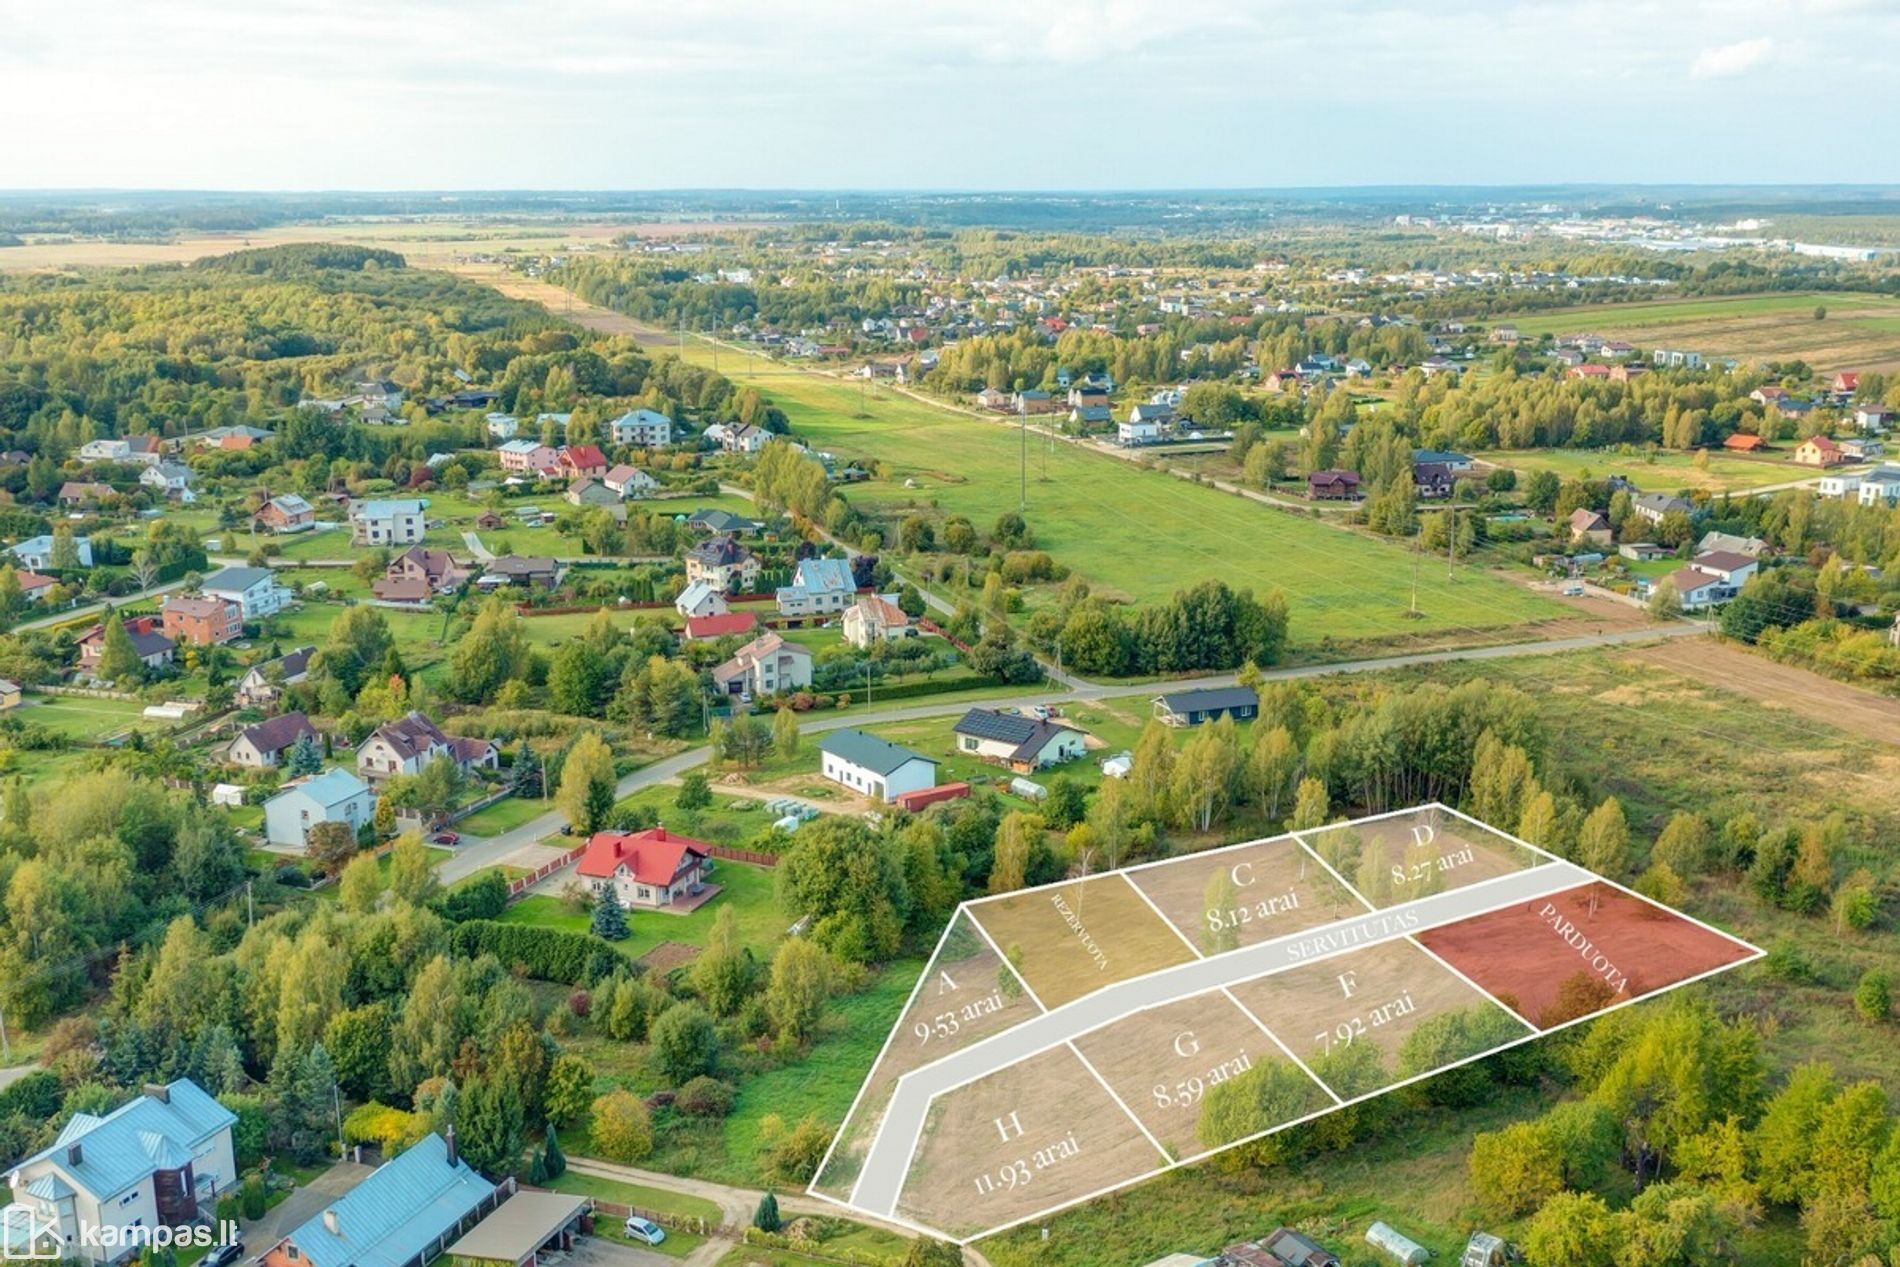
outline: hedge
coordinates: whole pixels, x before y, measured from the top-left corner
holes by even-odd
[[[0,1091],[0,1120],[18,1114],[36,1123],[49,1120],[57,1115],[63,1101],[64,1091],[57,1074],[47,1070],[39,1070],[27,1074]]]
[[[484,919],[471,919],[455,925],[451,931],[452,944],[457,952],[471,957],[490,953],[510,967],[518,965],[535,979],[586,986],[624,966],[625,962],[606,941],[588,934],[572,933],[530,925],[502,923]]]

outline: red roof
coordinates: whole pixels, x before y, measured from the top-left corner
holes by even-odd
[[[1747,433],[1736,432],[1727,437],[1724,442],[1725,447],[1732,449],[1750,451],[1766,447],[1766,442],[1761,436]]]
[[[1844,371],[1837,374],[1834,381],[1834,387],[1836,391],[1854,391],[1858,389],[1858,372]]]
[[[932,804],[967,797],[971,794],[969,784],[962,782],[954,782],[899,794],[895,800],[899,808],[908,812],[916,812]]]
[[[686,622],[686,634],[689,639],[710,639],[729,635],[750,633],[757,625],[756,615],[749,612],[732,612],[728,613],[688,618]]]
[[[599,832],[591,837],[576,869],[582,877],[610,879],[623,864],[637,883],[661,887],[671,884],[689,856],[707,857],[712,846],[704,842],[669,833],[663,826],[636,833]]]
[[[569,466],[578,470],[584,470],[606,466],[605,456],[596,445],[575,445],[564,448],[561,453],[563,461]]]
[[[57,579],[26,570],[21,570],[16,573],[18,581],[23,591],[29,592],[33,590],[58,584]]]

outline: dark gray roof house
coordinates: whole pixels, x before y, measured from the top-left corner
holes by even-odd
[[[1240,686],[1188,690],[1160,695],[1153,700],[1154,715],[1166,724],[1181,726],[1198,725],[1227,715],[1237,719],[1250,719],[1258,714],[1258,695],[1252,688]]]

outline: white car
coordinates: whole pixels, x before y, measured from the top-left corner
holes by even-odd
[[[628,1238],[650,1245],[658,1245],[664,1242],[666,1238],[665,1230],[657,1224],[638,1216],[629,1215],[623,1224],[623,1232]]]

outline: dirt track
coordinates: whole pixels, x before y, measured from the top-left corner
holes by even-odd
[[[1796,667],[1783,664],[1729,643],[1704,638],[1691,645],[1664,644],[1639,648],[1626,653],[1630,658],[1671,671],[1703,683],[1749,697],[1766,705],[1874,741],[1900,745],[1900,701]]]

